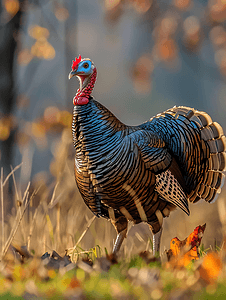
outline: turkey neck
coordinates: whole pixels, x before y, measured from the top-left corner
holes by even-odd
[[[89,98],[93,90],[97,75],[97,71],[94,67],[92,75],[88,78],[82,75],[78,76],[80,81],[80,87],[77,91],[76,95],[73,100],[73,104],[76,105],[85,105],[89,102]]]

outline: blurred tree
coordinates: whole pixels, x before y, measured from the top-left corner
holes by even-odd
[[[224,0],[176,0],[168,1],[146,0],[104,0],[104,4],[106,20],[112,24],[119,22],[121,16],[127,12],[133,10],[138,16],[138,27],[142,27],[142,35],[138,34],[139,30],[135,35],[137,38],[132,47],[136,57],[133,69],[133,73],[134,86],[137,91],[149,90],[152,73],[159,64],[163,64],[167,67],[179,72],[180,70],[181,60],[187,61],[198,74],[199,62],[197,57],[201,55],[201,51],[204,46],[208,48],[207,53],[213,49],[214,54],[213,59],[215,66],[220,71],[221,75],[226,76],[226,32],[225,28],[226,14],[226,4]]]
[[[22,14],[22,10],[24,2],[23,0],[5,0],[1,1],[0,8],[0,64],[1,69],[0,76],[0,161],[5,173],[9,173],[12,155],[12,147],[14,139],[14,130],[10,130],[14,127],[12,116],[11,115],[13,104],[15,101],[14,69],[14,60],[18,37],[21,21]]]
[[[10,165],[20,164],[22,155],[23,164],[21,173],[24,177],[23,181],[27,182],[30,178],[34,151],[37,149],[49,151],[50,145],[47,141],[47,131],[61,132],[60,128],[65,126],[67,112],[60,112],[57,106],[66,102],[67,84],[67,73],[66,66],[70,66],[75,47],[68,49],[68,39],[72,38],[75,31],[75,1],[68,2],[68,10],[61,0],[49,1],[42,2],[37,0],[22,1],[16,0],[1,0],[0,25],[0,46],[1,52],[0,63],[1,67],[0,82],[0,164],[4,169],[4,176],[11,171]],[[69,31],[68,19],[73,22],[72,31]],[[47,155],[42,153],[43,157],[49,162],[51,158]],[[73,15],[69,15],[70,8],[73,8]],[[36,154],[37,160],[40,161],[40,157]],[[71,113],[68,121],[71,123]],[[58,129],[53,129],[52,123]],[[13,144],[17,145],[13,151]]]

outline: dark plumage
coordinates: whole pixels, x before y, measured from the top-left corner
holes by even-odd
[[[111,219],[118,233],[118,237],[113,252],[118,252],[127,230],[127,220],[129,219],[136,223],[144,221],[149,224],[154,234],[160,231],[164,217],[169,216],[170,211],[178,207],[189,215],[188,201],[196,202],[202,199],[210,202],[216,199],[224,180],[223,172],[226,164],[226,141],[222,129],[219,124],[212,121],[208,114],[186,107],[174,107],[152,118],[147,122],[138,126],[127,126],[121,122],[106,108],[90,96],[96,77],[96,68],[89,59],[80,59],[77,64],[73,62],[73,69],[69,75],[69,79],[76,74],[80,80],[80,87],[74,99],[73,121],[72,125],[73,141],[75,149],[75,177],[80,192],[86,204],[95,215]],[[159,240],[156,248],[159,250]]]

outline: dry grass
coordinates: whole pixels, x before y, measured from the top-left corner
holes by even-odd
[[[5,179],[1,176],[1,252],[3,256],[13,239],[17,244],[26,245],[29,250],[40,256],[47,251],[55,250],[59,253],[64,253],[65,249],[71,248],[75,246],[80,246],[84,249],[89,249],[98,244],[102,249],[106,248],[108,252],[111,252],[113,241],[116,236],[115,230],[110,222],[100,218],[93,218],[93,214],[89,210],[84,203],[78,191],[75,183],[73,167],[73,151],[71,143],[71,136],[70,129],[64,129],[57,148],[50,166],[51,172],[54,176],[53,182],[48,181],[45,174],[41,173],[36,175],[27,186],[21,186],[16,182],[21,182],[20,178],[16,180],[15,177],[19,171],[21,165],[17,166]],[[198,225],[207,223],[207,228],[203,242],[206,247],[213,246],[216,244],[221,245],[223,238],[223,229],[225,226],[226,207],[224,197],[224,189],[215,204],[199,203],[191,206],[191,216],[187,217],[182,211],[178,210],[172,213],[169,218],[164,218],[164,226],[162,242],[162,252],[165,248],[169,248],[170,240],[176,236],[181,239],[185,237]],[[151,250],[151,245],[149,242],[151,234],[147,225],[143,223],[132,227],[122,248],[122,255],[129,256],[135,253],[146,250]],[[6,190],[8,181],[11,176],[13,179],[14,199],[7,198]],[[14,202],[9,215],[4,215],[7,205]],[[90,226],[89,230],[85,230],[90,220],[94,221]]]

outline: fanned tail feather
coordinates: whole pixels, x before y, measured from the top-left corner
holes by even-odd
[[[222,127],[217,123],[212,121],[211,117],[206,113],[187,107],[182,106],[176,107],[176,106],[161,113],[150,119],[150,121],[143,124],[142,128],[150,130],[158,134],[166,143],[167,148],[176,159],[182,173],[187,189],[186,193],[190,202],[196,202],[202,199],[208,202],[215,201],[223,185],[225,176],[223,173],[226,169],[226,139]]]
[[[175,117],[180,114],[187,118],[191,121],[196,122],[200,128],[200,133],[201,139],[206,143],[203,143],[203,148],[208,145],[210,154],[208,160],[208,166],[206,171],[203,177],[200,182],[195,189],[189,195],[189,200],[192,202],[196,202],[202,199],[208,202],[214,202],[217,198],[220,192],[224,182],[225,176],[222,172],[226,170],[226,138],[223,131],[222,127],[216,122],[212,122],[211,117],[207,113],[198,111],[185,107],[178,107],[177,113]]]

